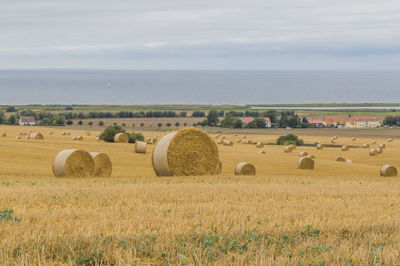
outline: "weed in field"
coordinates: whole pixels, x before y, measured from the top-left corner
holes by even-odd
[[[10,221],[17,222],[17,223],[21,222],[21,219],[14,217],[14,210],[12,209],[3,209],[5,210],[0,210],[0,221]]]

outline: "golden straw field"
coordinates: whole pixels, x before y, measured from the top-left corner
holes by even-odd
[[[400,265],[400,177],[380,177],[379,172],[382,165],[391,164],[400,168],[400,138],[388,143],[385,138],[358,136],[355,129],[356,142],[349,136],[336,131],[338,146],[319,150],[311,146],[298,147],[291,153],[284,153],[284,146],[270,145],[257,149],[255,143],[272,143],[280,136],[259,133],[247,136],[254,144],[235,143],[242,135],[224,134],[228,140],[233,140],[234,146],[218,145],[223,172],[216,176],[176,177],[157,177],[152,167],[151,155],[154,145],[148,145],[146,154],[134,153],[134,144],[98,142],[95,135],[100,132],[91,131],[91,136],[85,136],[86,130],[70,130],[71,135],[61,135],[65,128],[0,126],[0,133],[6,132],[8,137],[0,137],[0,265],[211,265]],[[52,160],[61,150],[78,148],[91,152],[102,152],[108,154],[113,164],[113,173],[111,178],[55,178],[52,172]],[[297,170],[297,161],[302,150],[316,157],[314,170]],[[252,163],[256,168],[257,176],[235,176],[233,172],[236,165],[242,161]],[[319,131],[314,129],[315,137],[309,134],[299,135],[308,145],[318,141],[328,145],[333,135],[317,136]],[[42,132],[45,140],[15,139],[20,131]],[[383,153],[376,156],[368,156],[369,149],[360,148],[365,142],[376,148],[381,143],[387,144]],[[335,162],[337,155],[349,159],[352,163]],[[160,132],[144,132],[145,137],[156,137]],[[350,145],[350,151],[342,151],[339,145]],[[71,141],[75,136],[83,136],[83,141]],[[4,212],[11,208],[15,213]],[[378,141],[371,145],[373,139]]]

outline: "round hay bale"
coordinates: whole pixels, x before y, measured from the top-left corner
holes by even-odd
[[[259,154],[265,154],[265,151],[258,151]]]
[[[235,172],[234,170],[235,175],[256,175],[256,168],[252,164],[245,162],[240,162],[235,168]]]
[[[335,139],[331,139],[331,143],[334,143],[332,144],[336,143],[336,140]]]
[[[219,138],[221,135],[219,132],[215,137],[215,138]]]
[[[343,145],[341,148],[342,151],[349,151],[349,149],[350,149],[348,145]]]
[[[19,135],[21,135],[21,136],[26,134],[24,132],[20,132]]]
[[[393,177],[397,176],[397,168],[391,165],[383,165],[380,171],[380,175],[383,176],[389,177]]]
[[[135,152],[138,153],[146,153],[147,145],[147,143],[142,141],[136,141],[135,144]]]
[[[25,139],[30,139],[30,135],[27,135],[26,134]]]
[[[66,132],[62,132],[61,135],[67,135],[67,133]]]
[[[308,157],[301,157],[300,159],[299,157],[298,164],[298,168],[301,169],[306,169],[310,170],[314,169],[314,160],[312,158]]]
[[[52,131],[50,131],[49,134],[50,135],[54,134],[54,132]]]
[[[88,130],[85,134],[87,135],[85,136],[91,136],[91,134]]]
[[[379,148],[376,149],[376,150],[378,154],[382,154],[383,153],[383,149]]]
[[[376,156],[378,153],[376,149],[372,149],[369,151],[369,155],[372,156]]]
[[[389,138],[388,140],[387,138],[387,142],[392,142],[393,140],[393,138]]]
[[[211,139],[207,133],[202,130],[194,128],[186,128],[166,135],[157,142],[152,155],[153,168],[158,176],[178,176],[201,175],[212,175],[219,174],[219,157],[218,148],[213,139]]]
[[[39,132],[35,132],[37,133],[31,133],[30,135],[30,139],[32,139],[43,140],[44,138],[43,134]]]
[[[370,145],[368,144],[363,144],[363,148],[370,148]]]
[[[224,143],[225,146],[233,146],[233,141],[229,140],[225,140]]]
[[[301,152],[300,151],[299,156],[302,157],[308,156],[308,152],[307,152],[303,151],[305,152]]]
[[[82,136],[78,136],[75,138],[79,141],[82,141],[83,139],[83,137]]]
[[[21,136],[17,136],[16,139],[21,139]]]
[[[7,137],[7,134],[5,133],[1,133],[0,136],[3,137]]]
[[[78,140],[77,137],[72,137],[72,141],[74,141]]]
[[[241,139],[237,139],[237,143],[241,143]]]
[[[221,136],[221,140],[225,140],[227,138],[225,136]]]
[[[295,144],[291,144],[288,146],[292,148],[292,150],[296,150],[296,145]]]
[[[54,160],[53,165],[53,172],[56,177],[80,177],[93,176],[95,169],[95,163],[91,155],[87,152],[82,150],[73,149],[71,150],[65,150],[58,153]]]
[[[339,138],[336,136],[334,136],[333,139],[335,139],[335,140]]]
[[[356,141],[356,137],[353,136],[352,139],[352,141]]]
[[[324,147],[324,145],[319,143],[320,144],[317,144],[316,148],[319,149],[323,149]]]
[[[223,144],[222,138],[221,140],[220,138],[217,142],[217,144]]]
[[[256,148],[263,148],[264,146],[264,144],[260,142],[259,141],[256,145]]]
[[[248,140],[244,143],[248,144],[252,144],[253,142],[250,140]]]
[[[236,133],[232,135],[236,137],[238,135]]]
[[[349,159],[346,159],[346,163],[351,164],[353,162]]]
[[[112,164],[110,159],[108,155],[104,153],[92,152],[90,152],[90,154],[94,160],[95,166],[94,176],[99,177],[110,177],[112,173]]]
[[[129,138],[127,134],[123,133],[119,133],[115,135],[114,138],[114,142],[117,143],[127,143],[129,142]]]
[[[248,137],[246,136],[242,136],[242,139],[246,139]]]
[[[338,156],[337,158],[336,156],[336,161],[341,162],[346,162],[346,159],[344,157],[340,156]]]
[[[377,142],[378,141],[374,140],[373,139],[372,144],[376,144]]]
[[[378,148],[379,147],[381,149],[385,149],[386,147],[386,145],[384,144],[379,144]]]
[[[292,150],[292,147],[288,146],[286,146],[284,150],[285,153],[289,153],[292,152],[293,148]]]

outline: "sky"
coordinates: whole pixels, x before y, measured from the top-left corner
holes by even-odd
[[[0,0],[0,69],[63,68],[124,69],[219,69],[302,70],[400,70],[400,0],[394,0],[230,0],[148,0],[144,1],[132,0]]]

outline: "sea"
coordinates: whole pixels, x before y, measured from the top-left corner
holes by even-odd
[[[0,70],[0,105],[49,104],[97,104],[120,105],[181,104],[208,104],[213,105],[230,104],[234,105],[263,104],[294,104],[317,103],[400,103],[400,72],[380,71],[233,71],[211,70],[84,70],[80,69],[56,70],[45,70]]]

